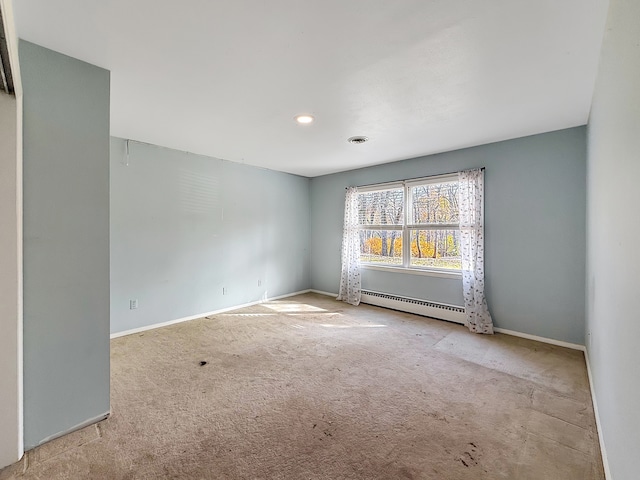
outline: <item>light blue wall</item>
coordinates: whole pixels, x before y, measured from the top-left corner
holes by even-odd
[[[108,71],[21,40],[19,50],[24,96],[24,409],[25,448],[31,448],[49,437],[63,433],[109,412],[109,86],[110,76]]]
[[[640,450],[640,377],[638,371],[640,364],[640,312],[638,307],[640,260],[639,246],[640,232],[640,31],[640,1],[611,0],[607,29],[602,49],[598,76],[588,128],[588,203],[587,346],[604,444],[613,480],[627,480],[640,478],[635,454]]]
[[[486,290],[489,306],[498,327],[579,344],[584,343],[585,209],[586,144],[584,127],[570,129],[325,176],[311,179],[311,284],[314,289],[336,293],[339,286],[341,237],[345,187],[351,185],[362,185],[452,172],[477,167],[486,167],[485,178]],[[453,304],[462,305],[461,280],[364,270],[363,288]]]
[[[111,138],[111,329],[114,333],[213,311],[309,288],[309,180],[305,178],[131,141],[127,157],[124,139]],[[138,299],[138,310],[129,309],[131,299]]]

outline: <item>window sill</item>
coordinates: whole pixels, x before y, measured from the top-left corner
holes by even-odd
[[[367,264],[361,264],[361,269],[372,270],[377,270],[392,273],[408,274],[415,275],[436,277],[454,279],[461,279],[462,275],[461,271],[453,271],[430,269],[429,270],[425,269],[407,268],[399,266],[383,266]]]

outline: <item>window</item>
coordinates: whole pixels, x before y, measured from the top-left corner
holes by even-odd
[[[400,267],[417,270],[440,270],[452,272],[461,270],[458,192],[459,187],[457,174],[361,188],[358,195],[360,239],[360,262],[367,266]]]

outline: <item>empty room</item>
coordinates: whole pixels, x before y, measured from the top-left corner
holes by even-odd
[[[0,479],[492,479],[630,480],[640,478],[633,454],[640,448],[639,316],[636,306],[640,227],[640,4],[637,0],[329,1],[0,0]]]

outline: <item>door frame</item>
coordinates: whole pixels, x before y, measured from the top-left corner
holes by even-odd
[[[22,231],[23,206],[22,201],[22,94],[18,57],[18,39],[15,28],[12,0],[0,0],[0,6],[9,56],[9,60],[14,86],[14,96],[4,92],[0,93],[3,97],[0,102],[0,122],[4,127],[0,133],[0,223],[2,227],[0,234],[0,317],[0,408],[0,430],[4,431],[0,438],[0,468],[20,460],[24,454],[23,393],[23,344]]]

